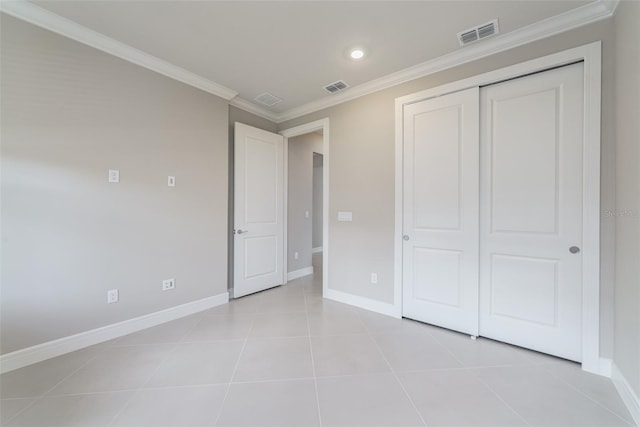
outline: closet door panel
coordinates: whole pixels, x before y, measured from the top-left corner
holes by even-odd
[[[575,64],[490,86],[481,89],[481,167],[480,284],[480,335],[577,361],[581,359],[581,327],[582,287],[581,268],[582,214],[583,74],[582,64]]]
[[[479,90],[475,88],[405,106],[404,112],[403,181],[403,231],[405,238],[403,245],[403,316],[477,336],[478,324],[478,233],[479,99]]]

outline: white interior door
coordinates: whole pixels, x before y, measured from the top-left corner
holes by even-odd
[[[577,361],[581,361],[581,318],[582,296],[581,264],[582,218],[583,70],[582,63],[564,67],[486,87],[481,90],[481,241],[480,335]]]
[[[234,297],[239,297],[273,287],[284,283],[284,141],[283,136],[235,122],[234,217]]]
[[[474,88],[409,105],[404,108],[403,185],[403,316],[474,335],[478,334],[478,240],[479,202],[478,198],[479,160],[479,88]]]

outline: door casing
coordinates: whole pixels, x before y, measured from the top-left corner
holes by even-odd
[[[420,101],[474,87],[478,87],[577,62],[584,62],[584,104],[583,189],[583,236],[582,251],[583,255],[582,276],[583,299],[582,304],[582,370],[610,377],[611,366],[608,360],[600,358],[600,184],[601,72],[601,41],[582,46],[535,59],[402,97],[396,99],[395,112],[395,150],[396,157],[394,259],[394,301],[393,310],[396,317],[402,317],[402,307],[403,191],[403,106]]]

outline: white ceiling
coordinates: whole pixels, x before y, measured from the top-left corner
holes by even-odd
[[[171,1],[146,0],[142,1],[50,0],[32,2],[39,6],[107,36],[238,92],[241,98],[251,101],[258,95],[267,91],[285,100],[269,109],[276,115],[330,96],[322,87],[341,78],[353,87],[461,49],[457,43],[456,33],[498,17],[501,35],[590,3],[582,0],[422,1]],[[370,53],[363,61],[355,62],[345,58],[345,51],[355,45],[364,45]]]

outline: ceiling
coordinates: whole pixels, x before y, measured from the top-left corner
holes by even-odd
[[[31,2],[40,7],[232,90],[245,101],[251,101],[262,92],[269,92],[284,100],[267,110],[276,116],[332,96],[323,90],[324,85],[343,79],[351,88],[462,49],[458,44],[456,33],[498,17],[500,33],[497,38],[529,25],[583,6],[592,2],[579,0],[427,1],[176,1],[83,0],[79,1],[49,0]],[[347,58],[346,51],[356,45],[363,45],[369,53],[364,59],[356,62]],[[475,44],[487,43],[488,38]]]

